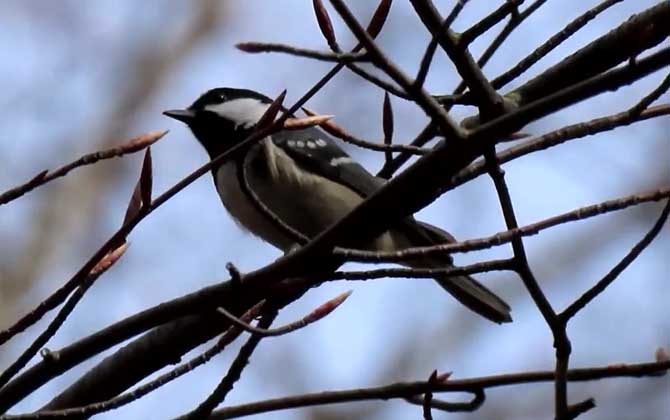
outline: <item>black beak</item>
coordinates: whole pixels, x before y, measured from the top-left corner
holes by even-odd
[[[193,122],[196,117],[196,112],[186,109],[183,110],[181,109],[172,110],[164,111],[163,114],[171,118],[175,119],[184,123],[188,125]]]

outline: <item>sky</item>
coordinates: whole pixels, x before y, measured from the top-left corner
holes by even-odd
[[[0,5],[0,82],[4,94],[0,101],[0,192],[47,168],[55,168],[80,156],[151,130],[170,129],[170,133],[152,148],[156,196],[207,161],[207,157],[186,127],[161,115],[163,110],[188,106],[203,91],[219,86],[251,88],[272,97],[287,88],[287,104],[298,99],[331,65],[283,55],[242,53],[233,46],[242,41],[278,42],[326,50],[309,1],[264,2],[259,0],[216,2],[145,1],[49,2],[9,0]],[[286,336],[263,340],[226,405],[313,391],[381,385],[397,381],[427,378],[432,370],[453,371],[457,378],[554,367],[551,335],[518,278],[508,272],[477,276],[512,304],[515,323],[496,327],[468,312],[429,281],[402,279],[326,283],[280,313],[277,326],[296,319],[343,291],[353,290],[352,296],[332,314],[316,324]],[[228,278],[225,264],[232,261],[243,273],[264,266],[280,255],[278,251],[241,231],[226,214],[207,174],[154,213],[131,234],[128,254],[91,289],[48,347],[55,350],[139,311]],[[120,224],[142,162],[139,154],[85,168],[0,208],[0,325],[7,326],[68,279]],[[520,224],[524,225],[583,206],[668,185],[668,117],[577,140],[504,165]],[[670,347],[670,319],[667,315],[670,237],[667,225],[653,244],[602,295],[572,321],[568,331],[573,344],[572,367],[651,361],[657,346]],[[662,207],[650,204],[545,231],[525,240],[532,268],[554,307],[562,309],[607,272],[650,228]],[[505,229],[491,180],[481,177],[443,196],[416,216],[448,230],[459,239],[484,237]],[[95,419],[167,418],[186,412],[210,393],[236,353],[239,342],[214,361],[138,401]],[[344,71],[307,104],[316,111],[335,115],[336,122],[362,138],[380,141],[382,91]],[[670,386],[666,379],[619,379],[570,386],[573,401],[594,395],[600,407],[587,418],[608,418],[615,412],[624,417],[669,410],[670,402],[661,396]],[[596,2],[550,2],[513,34],[483,71],[492,78],[504,71]],[[535,136],[569,124],[625,110],[656,86],[666,74],[659,72],[634,85],[593,98],[523,128]],[[408,3],[396,1],[378,42],[398,65],[413,75],[429,37]],[[554,399],[551,384],[492,390],[480,412],[451,418],[547,418]],[[657,1],[626,1],[608,10],[506,88],[505,93]],[[274,413],[254,418],[292,419],[337,417],[400,419],[420,417],[420,409],[401,401],[360,403]],[[396,142],[407,143],[428,121],[415,105],[393,97]],[[100,360],[99,356],[51,382],[12,409],[12,413],[35,410]],[[438,52],[425,86],[433,94],[447,93],[459,82],[452,65]],[[47,318],[0,350],[0,366],[6,366],[46,325]],[[453,27],[461,31],[490,11],[498,3],[471,0]],[[508,246],[455,257],[458,265],[511,255]],[[373,173],[381,167],[383,155],[344,146]],[[354,45],[354,40],[331,8],[339,44]],[[375,7],[374,2],[348,2],[363,22]],[[500,24],[472,46],[477,57],[500,28]],[[451,112],[457,120],[472,114],[474,110],[462,107]],[[452,7],[452,1],[435,2],[443,15]]]

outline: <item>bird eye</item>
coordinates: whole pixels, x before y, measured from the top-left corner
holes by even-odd
[[[220,102],[225,102],[227,99],[226,95],[222,93],[220,94],[219,95],[219,99],[222,101]]]

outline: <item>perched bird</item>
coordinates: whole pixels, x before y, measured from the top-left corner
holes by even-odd
[[[384,184],[384,180],[375,177],[343,151],[332,138],[317,127],[296,130],[283,130],[265,138],[228,160],[221,166],[212,171],[215,185],[224,206],[236,222],[250,232],[286,252],[296,245],[295,237],[291,235],[258,206],[258,200],[284,223],[310,239],[331,226]],[[205,93],[186,109],[165,111],[164,115],[185,123],[213,159],[248,137],[272,101],[267,97],[252,90],[229,88],[216,88]],[[461,275],[453,277],[435,277],[438,283],[465,306],[492,321],[499,323],[511,321],[510,308],[505,302],[470,276]],[[367,249],[389,251],[456,241],[451,235],[431,225],[417,221],[409,217],[368,244]],[[434,268],[452,266],[451,256],[438,256],[407,262],[411,267]]]

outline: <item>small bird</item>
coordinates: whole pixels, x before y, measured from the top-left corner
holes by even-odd
[[[291,235],[257,205],[259,201],[285,224],[308,238],[313,238],[346,215],[367,197],[384,185],[384,180],[374,176],[342,150],[332,138],[315,126],[302,129],[279,131],[238,153],[219,167],[212,170],[215,185],[224,207],[241,227],[285,252],[289,252],[296,244],[295,236]],[[270,98],[252,90],[232,88],[216,88],[205,92],[189,108],[165,111],[164,115],[186,123],[212,160],[247,138],[272,102]],[[460,275],[453,277],[439,276],[435,278],[442,287],[468,308],[494,322],[511,322],[510,306],[470,276]],[[450,234],[436,227],[409,217],[368,244],[367,249],[382,251],[397,251],[406,248],[456,242]],[[407,262],[411,267],[440,268],[453,266],[451,256],[445,255]]]

